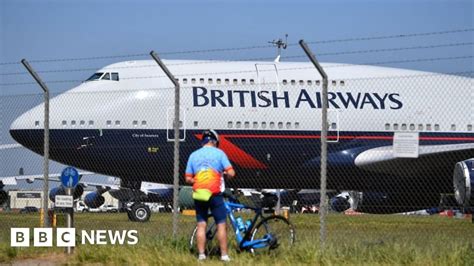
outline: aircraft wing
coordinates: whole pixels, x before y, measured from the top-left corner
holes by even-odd
[[[388,165],[395,167],[404,167],[403,165],[409,164],[413,160],[417,160],[425,162],[427,167],[436,168],[440,163],[439,155],[444,155],[452,157],[460,157],[457,159],[461,160],[468,159],[464,156],[470,155],[474,149],[474,143],[465,143],[463,144],[433,145],[419,145],[419,154],[418,158],[403,158],[395,157],[392,146],[383,146],[370,149],[361,152],[354,158],[354,164],[359,168],[366,170],[378,172],[389,169]]]
[[[21,180],[25,180],[29,183],[33,183],[36,179],[43,180],[44,178],[43,174],[39,174],[35,175],[23,175],[3,177],[0,177],[0,184],[7,185],[17,185],[17,181]],[[96,182],[92,182],[80,180],[79,183],[85,187],[91,186],[94,187],[106,189],[118,189],[119,185],[115,184]],[[55,182],[60,182],[61,173],[53,173],[49,175],[50,181]],[[80,177],[87,175],[93,175],[96,173],[90,172],[79,172]]]

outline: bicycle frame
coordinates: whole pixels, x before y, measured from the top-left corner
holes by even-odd
[[[261,208],[256,208],[237,203],[225,201],[225,205],[227,213],[235,234],[240,249],[262,248],[266,247],[271,240],[271,236],[265,237],[261,239],[258,239],[251,241],[251,234],[259,218],[264,216]],[[255,217],[254,217],[250,228],[247,229],[245,235],[242,236],[242,232],[238,228],[237,224],[236,219],[233,214],[234,209],[249,209],[255,211]]]

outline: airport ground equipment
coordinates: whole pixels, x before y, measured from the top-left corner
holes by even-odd
[[[234,232],[239,251],[248,251],[254,253],[266,252],[277,249],[284,249],[291,248],[295,241],[295,230],[293,225],[285,217],[278,215],[264,216],[263,208],[274,208],[276,203],[273,197],[264,196],[261,202],[255,207],[240,204],[238,200],[232,195],[224,194],[227,199],[225,203],[228,219]],[[206,251],[208,255],[220,254],[216,238],[217,228],[215,222],[209,222],[206,231]],[[197,249],[196,243],[197,227],[193,231],[189,243],[191,252],[195,253]],[[248,219],[244,222],[240,214],[248,210],[254,213],[253,219]]]

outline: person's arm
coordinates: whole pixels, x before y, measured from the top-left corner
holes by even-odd
[[[236,174],[235,171],[232,166],[228,158],[225,154],[223,154],[222,161],[222,163],[224,167],[224,175],[225,175],[227,179],[231,179],[235,177]]]
[[[186,169],[185,174],[185,181],[186,183],[191,185],[194,184],[195,180],[194,179],[194,173],[193,168],[191,162],[191,156],[188,160]]]

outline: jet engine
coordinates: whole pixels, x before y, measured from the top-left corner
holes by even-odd
[[[464,207],[474,206],[474,159],[457,162],[454,168],[453,181],[455,198],[458,204]]]
[[[55,202],[55,199],[56,195],[66,195],[66,189],[62,186],[58,186],[60,187],[56,187],[50,190],[49,195],[49,199],[53,202]],[[84,187],[80,185],[79,185],[74,188],[72,193],[74,199],[77,199],[81,197],[84,191]]]
[[[330,203],[331,209],[337,212],[343,212],[350,208],[351,206],[350,202],[350,198],[348,194],[346,195],[345,195],[341,193],[341,194],[338,195],[333,197],[330,199]]]
[[[95,191],[86,195],[84,199],[84,203],[90,208],[97,208],[104,204],[105,203],[105,199],[99,192]]]
[[[8,199],[8,193],[5,191],[0,189],[0,205],[3,205]]]

